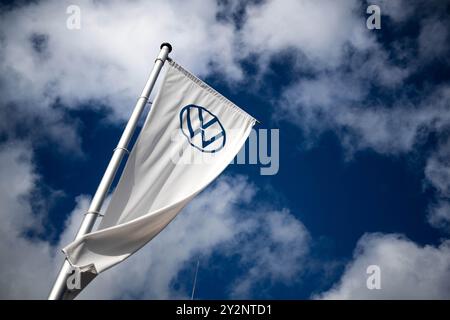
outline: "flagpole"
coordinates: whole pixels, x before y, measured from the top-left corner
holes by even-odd
[[[91,232],[96,220],[99,215],[103,203],[116,174],[125,153],[129,153],[128,148],[129,143],[137,126],[138,121],[147,103],[152,90],[159,74],[172,48],[169,43],[162,43],[160,47],[160,52],[156,59],[152,70],[140,97],[139,98],[124,130],[116,148],[114,149],[113,154],[99,185],[81,224],[75,239],[78,239],[86,234]],[[49,295],[47,300],[59,300],[64,299],[67,287],[67,279],[71,270],[71,266],[66,258]]]

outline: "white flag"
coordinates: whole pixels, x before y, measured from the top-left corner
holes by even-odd
[[[253,118],[196,77],[171,60],[162,85],[135,145],[131,153],[112,198],[97,231],[88,234],[66,246],[63,250],[72,266],[97,274],[115,265],[128,257],[157,235],[183,208],[192,199],[218,176],[232,160],[244,144],[255,122]]]

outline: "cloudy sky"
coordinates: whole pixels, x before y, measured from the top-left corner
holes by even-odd
[[[273,175],[260,175],[260,165],[230,165],[215,183],[198,196],[159,236],[130,259],[99,276],[79,297],[87,299],[169,299],[190,297],[197,260],[199,266],[196,299],[258,298],[291,299],[353,299],[450,298],[450,2],[441,0],[337,1],[319,0],[213,1],[191,0],[75,1],[0,1],[0,298],[46,298],[63,258],[60,248],[71,242],[120,134],[156,57],[161,42],[168,41],[174,46],[172,57],[262,122],[259,129],[279,129],[279,171]],[[366,25],[368,5],[377,4],[381,10],[381,29],[369,30]],[[81,11],[80,29],[67,28],[68,5],[76,5]],[[380,267],[381,289],[367,289],[368,266]]]

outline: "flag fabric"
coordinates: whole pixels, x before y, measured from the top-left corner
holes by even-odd
[[[71,265],[83,272],[97,274],[121,262],[142,247],[168,225],[186,205],[224,170],[243,146],[256,120],[171,59],[169,60],[166,73],[160,89],[134,146],[103,218],[96,231],[85,235],[66,246],[63,251]]]

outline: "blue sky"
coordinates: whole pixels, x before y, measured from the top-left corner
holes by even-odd
[[[280,163],[277,175],[260,175],[260,165],[230,165],[215,183],[198,196],[167,229],[129,260],[99,276],[80,297],[87,298],[189,298],[196,264],[200,260],[196,299],[258,298],[291,299],[329,298],[348,299],[450,298],[450,243],[448,239],[450,222],[450,126],[449,1],[246,1],[173,1],[144,2],[63,1],[3,2],[0,13],[0,117],[1,227],[0,298],[45,298],[63,257],[60,248],[71,241],[142,87],[162,41],[173,44],[172,57],[262,122],[257,128],[280,129]],[[381,30],[369,30],[366,26],[368,4],[378,4],[381,10]],[[69,30],[66,26],[68,4],[77,4],[81,10],[81,30]],[[366,267],[377,264],[381,271],[381,290],[368,290]]]

